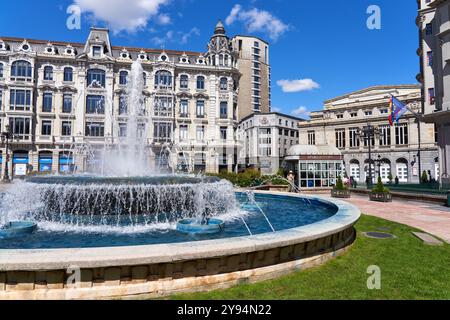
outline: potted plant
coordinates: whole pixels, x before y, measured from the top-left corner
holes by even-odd
[[[389,184],[392,184],[393,178],[392,174],[390,172],[388,176]]]
[[[381,177],[379,177],[376,186],[375,186],[370,194],[370,200],[372,201],[385,202],[392,202],[392,194],[391,194],[389,189],[385,187],[382,181]]]
[[[350,189],[346,186],[345,186],[341,177],[339,176],[336,184],[333,188],[331,192],[331,196],[335,198],[350,198],[351,196]]]

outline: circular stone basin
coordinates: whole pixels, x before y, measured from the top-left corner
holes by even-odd
[[[217,219],[209,219],[207,224],[203,224],[199,223],[198,219],[185,219],[178,222],[177,226],[177,230],[184,233],[193,234],[210,234],[217,233],[223,230],[224,226],[224,221]]]
[[[38,225],[34,222],[26,221],[13,221],[9,222],[5,225],[0,227],[0,238],[14,238],[23,236],[31,234],[36,230],[37,226]]]

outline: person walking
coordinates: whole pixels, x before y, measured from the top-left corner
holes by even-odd
[[[295,183],[295,175],[294,175],[293,171],[289,171],[289,174],[287,175],[287,179],[289,183],[289,187],[288,190],[290,192],[295,192],[295,187],[294,189]]]

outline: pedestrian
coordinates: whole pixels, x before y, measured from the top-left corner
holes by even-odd
[[[287,175],[287,179],[289,183],[289,187],[288,190],[290,192],[295,192],[295,187],[294,189],[295,183],[295,175],[294,175],[293,171],[289,171],[289,174]]]

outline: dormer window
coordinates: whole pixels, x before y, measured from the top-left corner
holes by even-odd
[[[28,51],[30,48],[31,47],[27,44],[23,44],[21,48],[23,51]]]
[[[4,50],[5,48],[5,47],[4,43],[0,43],[0,50]]]
[[[140,60],[146,60],[146,55],[144,54],[140,54],[139,56]]]
[[[128,54],[126,53],[122,53],[121,56],[121,58],[126,59],[128,58]]]
[[[162,55],[160,59],[162,60],[160,61],[167,61],[168,57],[166,55]]]
[[[101,55],[101,47],[99,46],[93,46],[92,49],[92,56],[95,57],[100,57]]]

